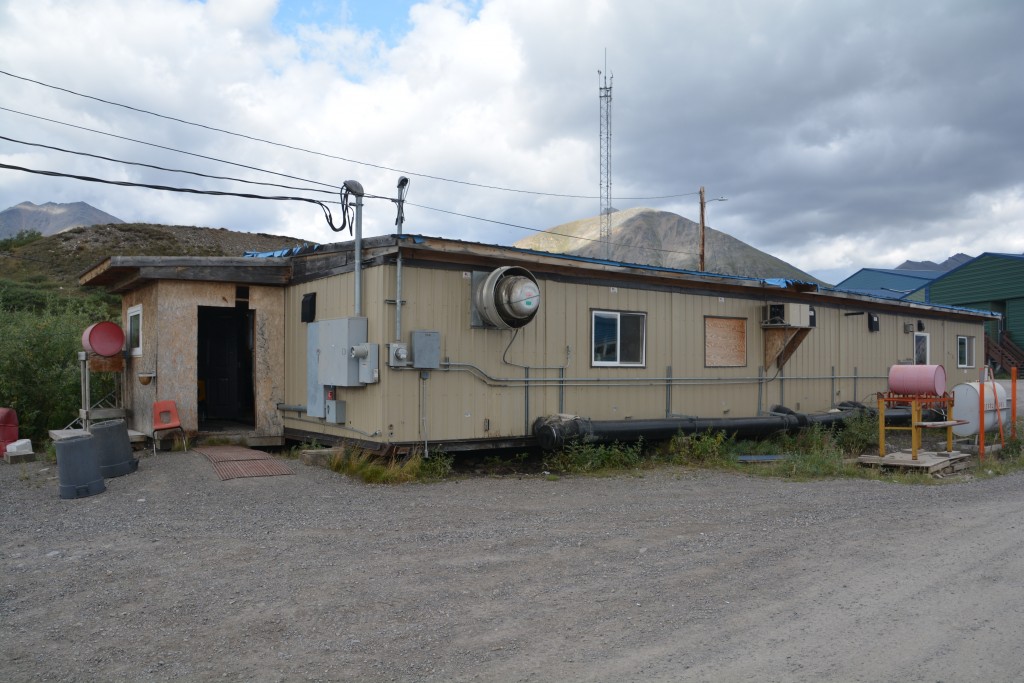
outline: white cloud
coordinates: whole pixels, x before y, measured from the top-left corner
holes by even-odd
[[[905,258],[940,260],[955,252],[1020,251],[1024,132],[1017,121],[1024,91],[1016,71],[1024,56],[1015,28],[1024,22],[1024,6],[1014,3],[906,2],[881,10],[869,2],[811,3],[776,0],[754,3],[583,0],[454,2],[445,0],[413,4],[404,36],[346,23],[301,24],[279,34],[273,0],[148,0],[141,2],[41,0],[31,3],[0,0],[1,69],[87,94],[329,155],[312,155],[159,119],[0,76],[0,106],[298,177],[285,180],[0,111],[0,128],[12,137],[127,159],[290,185],[359,179],[369,193],[392,196],[400,171],[413,177],[409,202],[539,229],[597,213],[599,201],[505,192],[441,180],[572,195],[598,195],[598,77],[606,50],[613,75],[613,189],[618,198],[693,193],[701,185],[731,200],[709,211],[710,224],[811,272],[894,266]],[[84,200],[124,219],[197,224],[293,234],[304,239],[334,240],[315,205],[169,195],[151,190],[114,188],[3,171],[0,203]],[[141,182],[278,194],[294,190],[256,188],[123,167],[0,142],[0,161]],[[527,232],[409,206],[407,230],[483,241],[512,242]],[[366,199],[366,234],[393,231],[394,208],[389,201]],[[667,200],[615,200],[619,208],[646,204],[696,217],[694,196]],[[342,13],[315,12],[312,16],[359,17],[352,1]]]

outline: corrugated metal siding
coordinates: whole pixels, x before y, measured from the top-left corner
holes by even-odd
[[[816,305],[817,323],[780,374],[773,366],[764,372],[764,337],[761,327],[763,299],[616,287],[540,278],[542,302],[537,318],[518,332],[470,327],[471,270],[423,267],[407,260],[404,272],[403,342],[413,330],[438,330],[441,334],[441,358],[452,363],[451,370],[431,370],[424,380],[418,371],[388,369],[385,344],[393,337],[394,307],[384,299],[394,299],[394,267],[372,267],[364,273],[364,312],[369,319],[370,341],[381,343],[380,384],[344,390],[352,432],[289,412],[285,423],[290,427],[345,436],[380,433],[374,440],[405,442],[489,438],[527,435],[533,419],[563,411],[597,419],[656,418],[671,414],[714,416],[751,416],[777,402],[804,411],[823,410],[845,400],[872,402],[874,392],[885,390],[889,365],[913,358],[913,334],[903,330],[906,323],[916,330],[917,318],[882,313],[879,332],[868,332],[867,315],[860,309]],[[351,273],[289,288],[286,297],[286,404],[305,402],[305,326],[298,322],[302,294],[317,290],[317,320],[352,315]],[[646,312],[646,367],[591,367],[591,312],[595,310]],[[746,366],[708,369],[704,364],[704,316],[746,318]],[[928,320],[924,322],[931,336],[932,360],[956,368],[956,334],[981,335],[981,325]],[[557,383],[526,388],[520,382],[529,373],[530,379],[566,377],[561,392]],[[678,383],[668,386],[669,369]],[[493,378],[486,383],[477,374]]]
[[[985,254],[931,283],[931,302],[970,306],[973,302],[996,301],[1024,297],[1024,258],[1018,257]]]
[[[1006,331],[1009,332],[1012,339],[1018,346],[1024,347],[1024,297],[1011,299],[1006,301]]]

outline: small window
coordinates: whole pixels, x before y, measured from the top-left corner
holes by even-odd
[[[747,365],[746,342],[746,318],[738,318],[710,317],[704,317],[705,331],[705,367],[742,367]]]
[[[975,338],[971,336],[957,336],[957,363],[959,368],[971,368],[975,367]]]
[[[128,308],[128,348],[132,356],[137,356],[142,355],[142,337],[141,333],[142,323],[142,306],[138,305]]]
[[[929,364],[930,352],[930,339],[928,333],[917,332],[914,336],[914,365],[925,365]]]
[[[646,313],[638,313],[603,311],[592,311],[592,365],[597,366],[643,366],[645,362],[645,339]]]

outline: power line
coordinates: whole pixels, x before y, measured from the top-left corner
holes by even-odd
[[[23,116],[89,132],[130,142],[177,153],[246,169],[299,181],[312,183],[341,190],[338,186],[323,182],[259,168],[253,166],[187,151],[172,147],[102,131],[84,126],[70,123],[0,106],[0,111],[5,111]]]
[[[43,176],[76,179],[82,181],[126,187],[135,187],[179,193],[216,196],[225,196],[252,199],[283,201],[300,201],[318,205],[324,213],[325,219],[333,231],[343,230],[346,224],[344,221],[341,228],[335,227],[332,214],[327,204],[335,204],[339,202],[330,202],[303,197],[281,196],[271,196],[212,190],[204,190],[125,181],[118,181],[61,172],[35,169],[0,163],[0,169],[14,170]],[[597,242],[602,240],[538,229],[507,222],[470,215],[449,210],[405,202],[410,206],[446,214],[538,233],[545,233],[578,240]],[[692,255],[693,252],[630,245],[628,248],[675,254]],[[380,199],[395,202],[393,198],[371,195],[363,195],[367,198]],[[615,246],[627,246],[622,243]]]
[[[340,156],[273,141],[147,110],[137,107],[101,98],[15,74],[1,69],[0,74],[13,78],[83,98],[135,112],[248,140],[308,154],[391,172],[444,182],[485,189],[538,196],[574,199],[600,199],[593,196],[543,192],[527,190],[477,183],[428,174],[409,171]],[[619,197],[615,199],[626,201],[636,201],[679,198],[696,194],[691,192],[670,195],[641,197]]]
[[[168,172],[186,174],[204,178],[219,180],[225,180],[247,184],[327,194],[335,194],[335,191],[312,188],[297,187],[249,180],[244,179],[206,174],[187,170],[169,168],[138,162],[124,160],[42,144],[24,141],[0,135],[0,140],[5,140],[19,144],[57,151],[68,154],[98,159],[111,162]]]
[[[320,206],[329,225],[335,231],[340,230],[334,226],[331,211],[324,201],[303,197],[281,196],[271,196],[211,190],[201,190],[193,188],[184,188],[127,181],[118,181],[53,171],[35,169],[0,163],[0,168],[30,173],[44,176],[70,178],[89,182],[129,187],[137,187],[171,192],[204,195],[237,197],[242,198],[281,201],[300,201],[315,204]]]

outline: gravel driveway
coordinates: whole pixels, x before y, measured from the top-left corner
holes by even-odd
[[[220,481],[203,455],[193,452],[144,457],[138,472],[108,481],[106,493],[78,500],[59,500],[54,470],[38,463],[0,466],[0,586],[0,681],[309,681],[1018,681],[1024,679],[1024,568],[1022,475],[935,486],[912,486],[845,480],[794,484],[733,474],[671,469],[605,478],[473,478],[428,485],[370,486],[290,460],[295,475]]]

